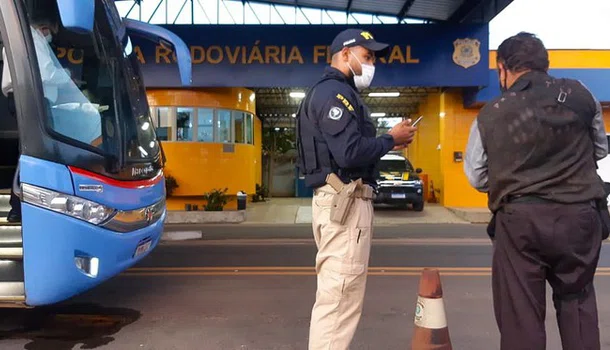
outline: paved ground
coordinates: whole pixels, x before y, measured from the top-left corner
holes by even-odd
[[[201,232],[202,239],[258,239],[262,238],[289,239],[298,238],[313,241],[311,224],[276,224],[271,226],[254,224],[224,225],[199,225],[189,224],[183,225],[173,224],[166,226],[166,232],[183,232],[194,231]],[[406,225],[391,224],[381,225],[375,224],[373,239],[405,238],[416,239],[431,238],[458,239],[465,238],[487,240],[486,225],[482,224],[418,224],[414,223]]]
[[[0,310],[0,349],[202,349],[207,350],[306,349],[309,315],[314,298],[315,282],[312,266],[315,250],[307,238],[287,240],[279,232],[274,240],[212,240],[164,243],[137,267],[91,291],[56,306],[31,310]],[[491,306],[489,266],[492,246],[476,232],[456,240],[456,233],[471,226],[458,225],[438,233],[439,227],[408,227],[414,231],[408,238],[401,238],[404,227],[386,228],[382,230],[372,249],[371,267],[363,317],[352,349],[407,349],[411,338],[420,267],[441,266],[445,304],[453,349],[478,350],[498,349],[498,336]],[[610,304],[604,302],[610,294],[610,270],[609,245],[604,245],[597,282],[601,330],[610,328]],[[561,349],[552,307],[548,301],[548,349]],[[234,227],[206,228],[238,237]],[[610,334],[602,332],[604,348],[610,348]],[[292,228],[303,236],[303,228]],[[273,231],[285,231],[285,227]]]
[[[249,224],[258,224],[262,225],[277,224],[307,224],[311,223],[311,198],[271,198],[267,202],[253,203],[248,203],[246,222]],[[376,205],[375,214],[375,224],[380,225],[423,223],[469,223],[468,219],[465,219],[451,210],[438,204],[431,204],[427,203],[423,212],[415,212],[411,209],[402,209],[381,204]]]

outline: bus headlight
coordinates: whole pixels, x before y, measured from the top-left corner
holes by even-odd
[[[51,210],[57,212],[97,225],[107,220],[115,211],[110,208],[92,201],[42,188],[28,184],[22,184],[22,196],[24,202]]]

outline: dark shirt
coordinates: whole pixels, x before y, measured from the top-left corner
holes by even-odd
[[[486,105],[472,124],[464,162],[464,169],[471,185],[481,192],[489,192],[489,208],[493,211],[499,208],[504,197],[512,195],[533,195],[563,203],[585,201],[601,196],[600,182],[595,171],[595,162],[607,155],[608,147],[600,104],[582,83],[572,80],[566,80],[569,102],[578,109],[581,113],[557,104],[555,96],[547,97],[544,91],[555,91],[558,82],[551,76],[540,72],[531,72],[523,75],[501,96]],[[590,126],[581,122],[590,117]]]
[[[309,102],[304,106],[307,117],[302,119],[301,123],[316,123],[334,161],[340,169],[338,175],[346,182],[360,178],[366,183],[376,187],[376,166],[380,158],[391,150],[394,146],[393,138],[387,134],[376,138],[376,128],[368,110],[361,98],[354,84],[353,79],[347,77],[340,71],[332,67],[327,67],[322,78],[332,78],[317,85],[311,94]]]

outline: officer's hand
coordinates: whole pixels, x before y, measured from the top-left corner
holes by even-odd
[[[417,130],[417,128],[410,125],[411,121],[412,120],[408,119],[394,126],[388,133],[393,137],[395,145],[395,150],[404,148],[413,141],[415,133]]]

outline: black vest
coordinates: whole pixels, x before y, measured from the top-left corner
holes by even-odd
[[[300,174],[305,176],[305,183],[307,187],[315,188],[325,185],[327,174],[336,173],[345,183],[361,178],[363,182],[377,188],[376,180],[377,170],[375,165],[363,168],[340,168],[334,160],[319,127],[319,116],[313,115],[311,106],[314,101],[325,101],[336,96],[316,96],[316,88],[325,81],[334,79],[346,85],[346,90],[352,89],[347,83],[345,77],[339,76],[331,71],[310,87],[306,96],[301,103],[296,114],[297,147],[298,157],[297,165]],[[362,135],[369,137],[377,135],[375,126],[368,116],[368,110],[357,93],[348,95],[354,103],[353,107],[358,113],[357,121]]]
[[[512,87],[499,98],[484,107],[476,120],[488,158],[489,194],[489,209],[496,212],[506,200],[515,195],[532,195],[560,203],[575,203],[589,201],[604,197],[603,183],[597,174],[591,124],[596,112],[596,104],[590,92],[577,81],[569,79],[557,79],[540,72],[530,72],[519,78]]]

